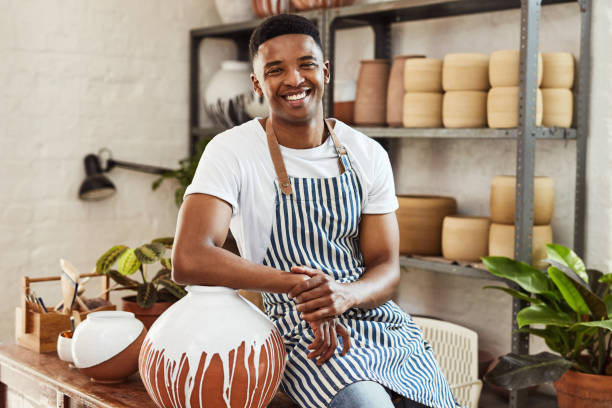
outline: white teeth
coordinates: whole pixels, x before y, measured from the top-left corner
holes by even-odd
[[[293,101],[305,98],[306,96],[306,92],[301,92],[301,93],[293,95],[287,95],[286,98],[288,100]]]

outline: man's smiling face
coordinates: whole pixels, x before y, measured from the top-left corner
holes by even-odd
[[[290,122],[306,122],[313,119],[320,111],[322,116],[322,100],[325,84],[329,82],[329,63],[324,61],[322,51],[312,37],[302,34],[287,34],[278,36],[268,40],[261,44],[253,61],[254,74],[251,76],[255,91],[259,96],[264,95],[268,101],[273,117]]]

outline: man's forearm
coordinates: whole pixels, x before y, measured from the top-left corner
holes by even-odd
[[[352,298],[353,296],[352,306],[367,309],[374,308],[383,304],[394,296],[397,290],[399,283],[399,266],[396,259],[376,264],[367,268],[361,278],[354,282],[346,284],[350,291]]]
[[[199,250],[195,253],[189,254],[183,254],[179,257],[173,252],[173,279],[180,284],[185,284],[209,286],[223,286],[238,289],[244,289],[280,293],[286,293],[298,283],[308,278],[307,276],[283,271],[267,266],[256,264],[238,256],[220,247],[210,246]]]

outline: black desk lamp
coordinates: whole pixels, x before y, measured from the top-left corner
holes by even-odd
[[[104,199],[114,194],[116,190],[114,185],[103,173],[108,172],[115,167],[119,167],[141,172],[160,175],[164,173],[173,170],[160,167],[121,161],[112,159],[110,150],[103,148],[98,153],[98,155],[89,154],[85,157],[84,161],[86,176],[79,189],[79,198],[83,200],[92,201]],[[106,161],[106,167],[103,169],[100,162],[100,154],[105,151],[109,153],[109,157]]]

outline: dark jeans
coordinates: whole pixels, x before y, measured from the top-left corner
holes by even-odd
[[[426,408],[425,405],[403,398],[397,402],[393,403],[390,395],[382,385],[372,381],[362,381],[350,385],[341,390],[331,401],[329,408]]]

